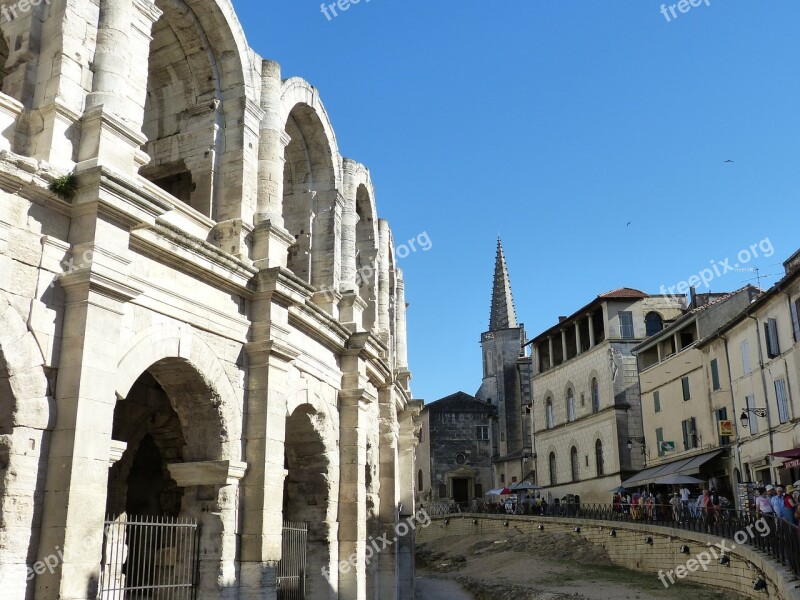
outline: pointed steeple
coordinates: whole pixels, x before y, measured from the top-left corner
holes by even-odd
[[[494,331],[518,327],[511,289],[510,280],[501,240],[498,236],[491,309],[489,330]]]

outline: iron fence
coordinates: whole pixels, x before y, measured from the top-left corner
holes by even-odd
[[[278,600],[305,600],[305,588],[308,527],[308,523],[284,521],[282,535],[282,557],[278,564],[276,582]]]
[[[105,522],[102,564],[98,598],[104,600],[195,600],[199,558],[199,526],[196,521],[184,518],[122,515],[118,517],[108,516]]]

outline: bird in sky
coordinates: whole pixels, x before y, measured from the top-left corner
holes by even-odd
[[[726,163],[733,163],[734,161],[729,159],[724,162]]]
[[[627,221],[626,227],[629,226],[631,225],[629,224],[633,223],[629,221],[628,223]]]

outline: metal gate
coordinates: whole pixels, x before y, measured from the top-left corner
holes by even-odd
[[[123,515],[115,518],[110,516],[105,521],[102,565],[98,596],[99,600],[195,600],[199,557],[199,526],[195,520],[169,517],[139,517]]]
[[[276,582],[278,600],[305,600],[306,556],[308,529],[308,523],[284,521],[282,535],[282,557],[278,564]]]

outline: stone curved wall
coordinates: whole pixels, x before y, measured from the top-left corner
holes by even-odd
[[[720,538],[693,532],[633,523],[614,523],[584,519],[491,515],[452,515],[432,518],[431,526],[417,530],[417,544],[444,537],[481,533],[496,535],[511,531],[536,535],[540,524],[548,531],[573,532],[576,527],[580,527],[579,535],[592,543],[604,547],[614,564],[633,570],[653,573],[657,578],[659,571],[674,571],[677,565],[684,565],[712,545],[723,542]],[[677,586],[686,581],[732,591],[753,598],[775,598],[781,600],[800,598],[800,593],[795,589],[796,579],[787,568],[747,546],[737,546],[730,552],[725,552],[730,558],[730,565],[722,565],[712,557],[705,570],[699,567],[682,579],[673,576]],[[753,591],[753,582],[762,575],[769,585],[766,592]],[[681,553],[680,549],[684,544],[689,547],[689,554]],[[652,545],[645,543],[646,537],[652,537]],[[613,527],[617,535],[611,538],[610,531]],[[731,541],[726,541],[726,547],[730,548]]]

